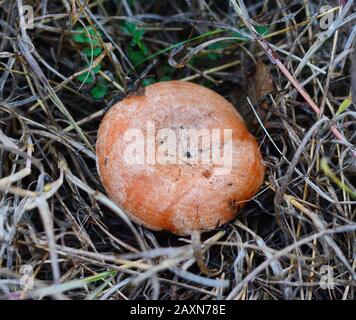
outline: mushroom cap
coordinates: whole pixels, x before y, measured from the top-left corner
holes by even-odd
[[[111,199],[122,208],[136,222],[154,230],[165,230],[181,235],[188,235],[194,230],[205,231],[213,229],[233,219],[246,202],[254,196],[263,182],[265,170],[258,144],[255,139],[248,131],[241,117],[232,104],[220,95],[209,89],[193,83],[178,81],[168,81],[153,84],[146,87],[140,92],[117,103],[106,113],[99,127],[96,147],[98,171],[103,185]],[[155,160],[152,164],[152,154],[148,155],[147,150],[155,151],[156,157],[162,150],[162,144],[169,146],[164,135],[156,133],[165,128],[170,133],[174,132],[177,139],[177,145],[181,141],[180,134],[186,129],[206,129],[210,132],[220,128],[221,150],[225,144],[231,146],[231,167],[226,167],[220,162],[202,162],[202,155],[213,151],[211,147],[203,150],[202,143],[196,153],[188,151],[191,145],[180,147],[184,156],[179,158],[179,150],[176,155],[163,154],[173,161],[167,163]],[[125,136],[130,129],[142,130],[144,141],[135,141],[136,146],[144,146],[145,161],[140,163],[127,161],[128,144],[134,143],[135,138],[129,142]],[[232,132],[232,139],[223,140],[226,128]],[[148,135],[153,123],[155,135]],[[148,123],[152,125],[148,130]],[[147,149],[149,142],[151,147]]]

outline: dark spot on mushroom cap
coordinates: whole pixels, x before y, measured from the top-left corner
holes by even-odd
[[[207,178],[211,177],[211,172],[207,169],[203,171],[202,174],[205,178]]]

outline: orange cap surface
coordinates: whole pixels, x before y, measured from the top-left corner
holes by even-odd
[[[265,170],[257,142],[247,129],[242,119],[231,103],[214,91],[193,83],[177,81],[168,81],[150,85],[144,88],[143,92],[120,101],[107,112],[99,128],[96,147],[98,171],[103,185],[111,199],[121,207],[134,221],[154,230],[165,230],[181,235],[188,235],[194,230],[204,231],[213,229],[233,219],[246,202],[254,196],[263,182]],[[221,142],[221,156],[231,160],[231,166],[227,166],[220,162],[202,162],[202,157],[213,153],[214,143],[204,149],[201,141],[198,149],[191,151],[192,145],[179,146],[184,129],[194,129],[200,132],[217,132]],[[168,143],[165,136],[166,132],[175,133],[177,145],[176,156],[168,153],[167,148],[173,140]],[[138,149],[141,145],[144,149],[144,162],[129,161],[130,150],[135,157],[139,154]],[[143,133],[142,138],[128,139],[127,133],[139,131]],[[167,150],[164,155],[169,163],[157,161],[163,150]],[[225,144],[232,147],[230,157],[223,152]],[[232,139],[224,139],[224,130],[229,130],[232,134]],[[130,145],[138,148],[128,149]]]

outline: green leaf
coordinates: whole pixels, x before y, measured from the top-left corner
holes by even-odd
[[[83,47],[83,52],[87,57],[92,58],[90,57],[95,57],[99,56],[102,52],[102,48],[101,47],[97,47],[93,48],[93,51],[91,47],[85,47],[84,49]]]
[[[148,49],[147,48],[143,42],[140,42],[139,41],[138,46],[143,54],[144,54],[146,57],[148,53]]]
[[[215,84],[211,81],[210,80],[207,80],[203,81],[203,86],[210,88],[213,88]]]
[[[165,74],[173,75],[172,74],[177,70],[171,66],[167,63],[165,63],[162,67],[163,70]]]
[[[89,64],[84,68],[88,69],[90,68],[91,67],[91,68],[91,70],[90,71],[94,74],[98,74],[100,71],[102,66],[103,65],[99,64],[95,67],[93,67]]]
[[[137,26],[136,28],[136,24],[128,21],[126,21],[123,26],[122,28],[124,32],[126,32],[132,35],[135,33]]]
[[[235,32],[234,31],[233,36],[239,39],[236,40],[238,43],[245,42],[249,41],[249,38],[243,35],[239,32]]]
[[[101,44],[99,40],[102,35],[100,31],[96,31],[91,27],[86,28],[88,29],[83,28],[79,28],[73,31],[75,32],[72,36],[73,41],[78,42],[76,43],[90,44],[90,42],[93,46],[97,46]]]
[[[265,26],[255,26],[256,31],[262,36],[264,36],[268,34],[269,32],[269,27]]]
[[[188,43],[204,38],[225,32],[225,30],[221,29],[216,29],[197,36],[171,45],[148,56],[147,56],[144,60],[140,61],[140,64],[148,60],[150,60],[162,54],[180,46],[184,44]],[[263,36],[267,34],[269,32],[269,28],[265,26],[255,26],[256,30],[259,34]],[[234,33],[234,36],[235,35],[242,40],[246,41],[250,40],[245,37],[244,37],[239,33]],[[225,42],[228,43],[230,42]]]
[[[145,86],[147,86],[156,82],[154,78],[152,77],[148,78],[147,78],[142,81],[142,85]]]
[[[206,38],[206,37],[221,33],[225,32],[225,31],[221,29],[217,29],[217,30],[210,31],[201,35],[173,44],[148,56],[142,61],[140,61],[140,64],[148,60],[150,60],[162,54],[180,46],[186,43],[189,43],[199,39]]]
[[[196,65],[199,61],[199,57],[197,56],[193,56],[188,62],[188,64],[192,66]]]
[[[148,54],[148,50],[147,48],[141,40],[145,32],[144,30],[140,29],[137,28],[136,24],[127,21],[122,27],[124,31],[132,36],[132,39],[129,46],[134,47],[138,46],[141,51],[144,55],[147,55]]]
[[[142,37],[144,34],[144,30],[135,30],[133,34],[133,37],[130,44],[132,45],[130,46],[135,46],[139,44],[141,41]]]
[[[351,104],[352,104],[352,100],[351,97],[346,98],[344,101],[343,101],[339,107],[338,111],[337,111],[336,115],[340,115],[342,113],[347,109],[348,109]]]
[[[172,80],[172,77],[167,75],[165,75],[161,77],[160,80],[161,81],[168,81]]]
[[[230,46],[235,42],[233,41],[223,41],[225,42],[220,41],[222,42],[217,42],[212,44],[207,47],[207,49],[212,50],[222,50],[229,47]]]
[[[86,39],[84,35],[82,34],[84,33],[76,33],[72,35],[72,38],[74,42],[79,43],[85,43],[86,41]]]
[[[101,64],[98,64],[96,67],[92,68],[92,72],[95,74],[98,74],[100,72],[101,68]]]
[[[141,63],[141,61],[145,59],[145,55],[140,51],[138,51],[132,48],[133,47],[128,47],[127,50],[129,57],[131,61],[134,65]]]
[[[91,94],[92,98],[97,100],[102,99],[105,97],[108,91],[108,87],[109,86],[100,84],[91,89]]]
[[[214,61],[216,61],[222,58],[223,56],[222,54],[218,53],[208,53],[207,56],[208,59]]]
[[[87,84],[92,84],[94,82],[94,78],[93,74],[92,74],[88,72],[87,72],[85,73],[84,73],[80,75],[79,75],[77,79],[82,83]]]

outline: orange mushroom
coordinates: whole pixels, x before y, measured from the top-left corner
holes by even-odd
[[[241,117],[232,105],[223,97],[211,90],[193,83],[178,81],[167,81],[146,86],[142,91],[119,102],[106,113],[99,128],[96,147],[98,171],[103,185],[111,199],[126,211],[133,220],[153,230],[165,230],[181,235],[187,235],[195,231],[205,231],[213,229],[233,219],[246,202],[254,196],[263,182],[265,170],[258,144],[255,139],[248,131]]]

